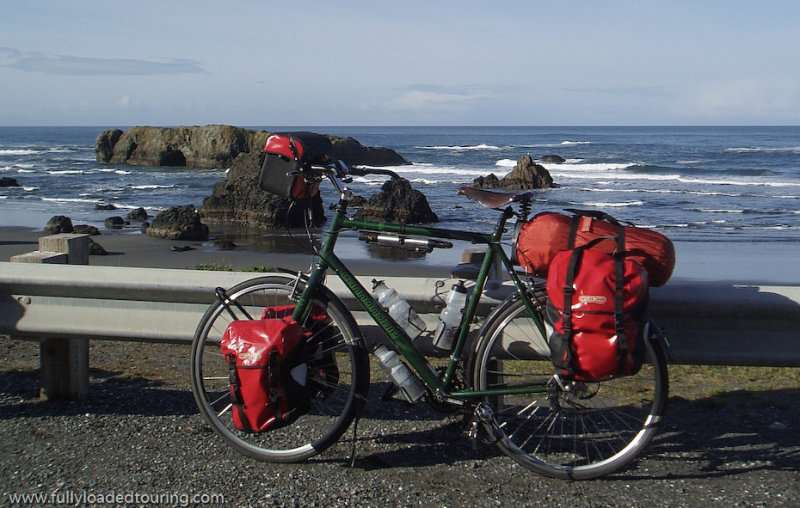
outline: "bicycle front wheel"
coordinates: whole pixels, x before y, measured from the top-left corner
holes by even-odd
[[[473,370],[473,381],[476,389],[485,390],[504,387],[511,384],[529,384],[534,387],[528,393],[488,397],[484,401],[493,407],[495,421],[490,427],[501,450],[526,468],[547,476],[565,479],[589,479],[609,474],[622,468],[637,456],[651,441],[660,423],[668,396],[668,381],[665,355],[659,341],[647,339],[647,359],[638,374],[597,383],[565,382],[560,386],[553,378],[555,370],[549,356],[549,348],[522,301],[517,297],[504,303],[487,323],[477,346]]]
[[[220,349],[220,340],[228,324],[234,320],[229,310],[235,313],[235,319],[260,318],[264,307],[294,304],[290,297],[297,278],[280,275],[255,278],[227,290],[230,303],[227,307],[218,301],[207,310],[196,330],[192,346],[191,375],[194,397],[204,419],[225,442],[241,453],[262,460],[276,462],[291,462],[305,459],[326,449],[344,433],[364,404],[369,386],[369,368],[367,351],[350,313],[335,296],[323,290],[312,298],[316,316],[300,324],[308,334],[308,349],[313,352],[308,360],[309,372],[315,370],[323,373],[313,380],[319,388],[312,398],[310,408],[290,424],[255,433],[242,432],[234,425],[230,389],[229,366]],[[328,317],[319,320],[320,310]]]

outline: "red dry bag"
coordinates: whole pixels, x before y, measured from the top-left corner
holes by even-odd
[[[667,282],[671,275],[675,264],[675,251],[672,242],[664,235],[655,231],[621,223],[607,213],[596,211],[568,209],[572,216],[551,212],[545,212],[538,214],[522,225],[516,234],[515,251],[518,263],[533,273],[548,274],[550,264],[556,254],[588,243],[602,237],[617,237],[623,229],[625,240],[623,250],[627,258],[637,262],[647,270],[649,277],[649,285],[655,287],[661,286]],[[617,250],[617,245],[613,238],[608,238],[595,244],[593,248],[610,254]]]
[[[580,381],[599,381],[638,372],[644,360],[645,352],[643,333],[647,317],[648,291],[648,273],[636,262],[621,255],[610,255],[592,248],[591,244],[557,254],[551,262],[546,284],[548,296],[547,316],[553,325],[553,332],[549,340],[552,362],[562,375]]]
[[[227,327],[221,340],[221,350],[229,365],[230,391],[234,424],[238,429],[249,432],[262,432],[279,423],[289,420],[293,412],[301,408],[308,395],[302,393],[306,380],[306,364],[302,354],[302,331],[297,322],[291,319],[290,312],[288,317],[278,317],[265,319],[232,321]],[[286,393],[289,388],[293,393]]]

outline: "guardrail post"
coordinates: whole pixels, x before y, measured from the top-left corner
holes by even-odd
[[[40,360],[41,372],[40,399],[44,401],[57,399],[84,400],[88,398],[89,386],[89,370],[88,339],[77,339],[51,338],[40,341]]]
[[[60,399],[83,400],[87,398],[89,389],[88,358],[88,339],[47,338],[40,342],[40,400]],[[39,250],[11,257],[11,262],[59,264],[88,265],[90,239],[89,235],[82,234],[62,233],[39,238]]]

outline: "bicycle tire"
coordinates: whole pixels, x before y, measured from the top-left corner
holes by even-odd
[[[310,409],[288,425],[275,427],[259,433],[248,433],[237,429],[233,423],[229,393],[229,367],[220,350],[220,337],[233,318],[219,300],[209,307],[197,327],[191,348],[191,377],[193,394],[202,417],[226,443],[245,455],[268,462],[297,462],[320,453],[337,441],[360,412],[366,400],[369,383],[369,364],[365,343],[351,314],[337,297],[323,288],[311,298],[316,308],[324,311],[328,318],[323,321],[310,318],[300,325],[311,334],[308,340],[310,350],[316,351],[316,356],[309,359],[309,365],[318,365],[335,360],[338,373],[336,381],[320,378],[319,385],[326,384],[313,398]],[[253,278],[237,285],[226,291],[230,301],[242,305],[251,317],[259,318],[264,306],[294,304],[290,297],[298,278],[281,275]],[[232,304],[230,309],[237,313],[237,318],[248,319]]]
[[[547,393],[531,393],[484,398],[494,411],[494,421],[485,425],[502,451],[523,466],[545,476],[573,480],[597,478],[621,470],[648,446],[660,424],[668,397],[668,379],[665,353],[659,340],[645,339],[647,346],[647,359],[638,374],[596,383],[568,383],[569,392],[558,388],[558,404],[552,408]],[[472,378],[476,390],[489,389],[513,378],[513,382],[552,382],[555,370],[550,359],[546,341],[538,330],[519,296],[515,295],[502,304],[487,321],[478,340],[472,365]]]

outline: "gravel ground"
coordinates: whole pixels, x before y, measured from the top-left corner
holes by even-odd
[[[567,482],[540,477],[520,467],[488,444],[472,448],[460,416],[438,414],[424,405],[412,407],[398,400],[382,401],[382,374],[374,371],[370,402],[358,428],[356,465],[350,468],[351,437],[304,464],[266,464],[240,456],[218,440],[197,413],[188,384],[188,346],[162,344],[91,342],[91,400],[81,403],[38,401],[38,344],[1,338],[0,377],[0,489],[3,505],[12,505],[12,494],[41,494],[79,506],[81,501],[111,494],[140,506],[159,496],[175,496],[162,505],[184,506],[221,495],[228,506],[648,506],[800,506],[800,404],[800,387],[755,393],[735,391],[702,399],[681,393],[681,379],[672,379],[673,393],[664,428],[644,456],[621,473],[595,481]]]

